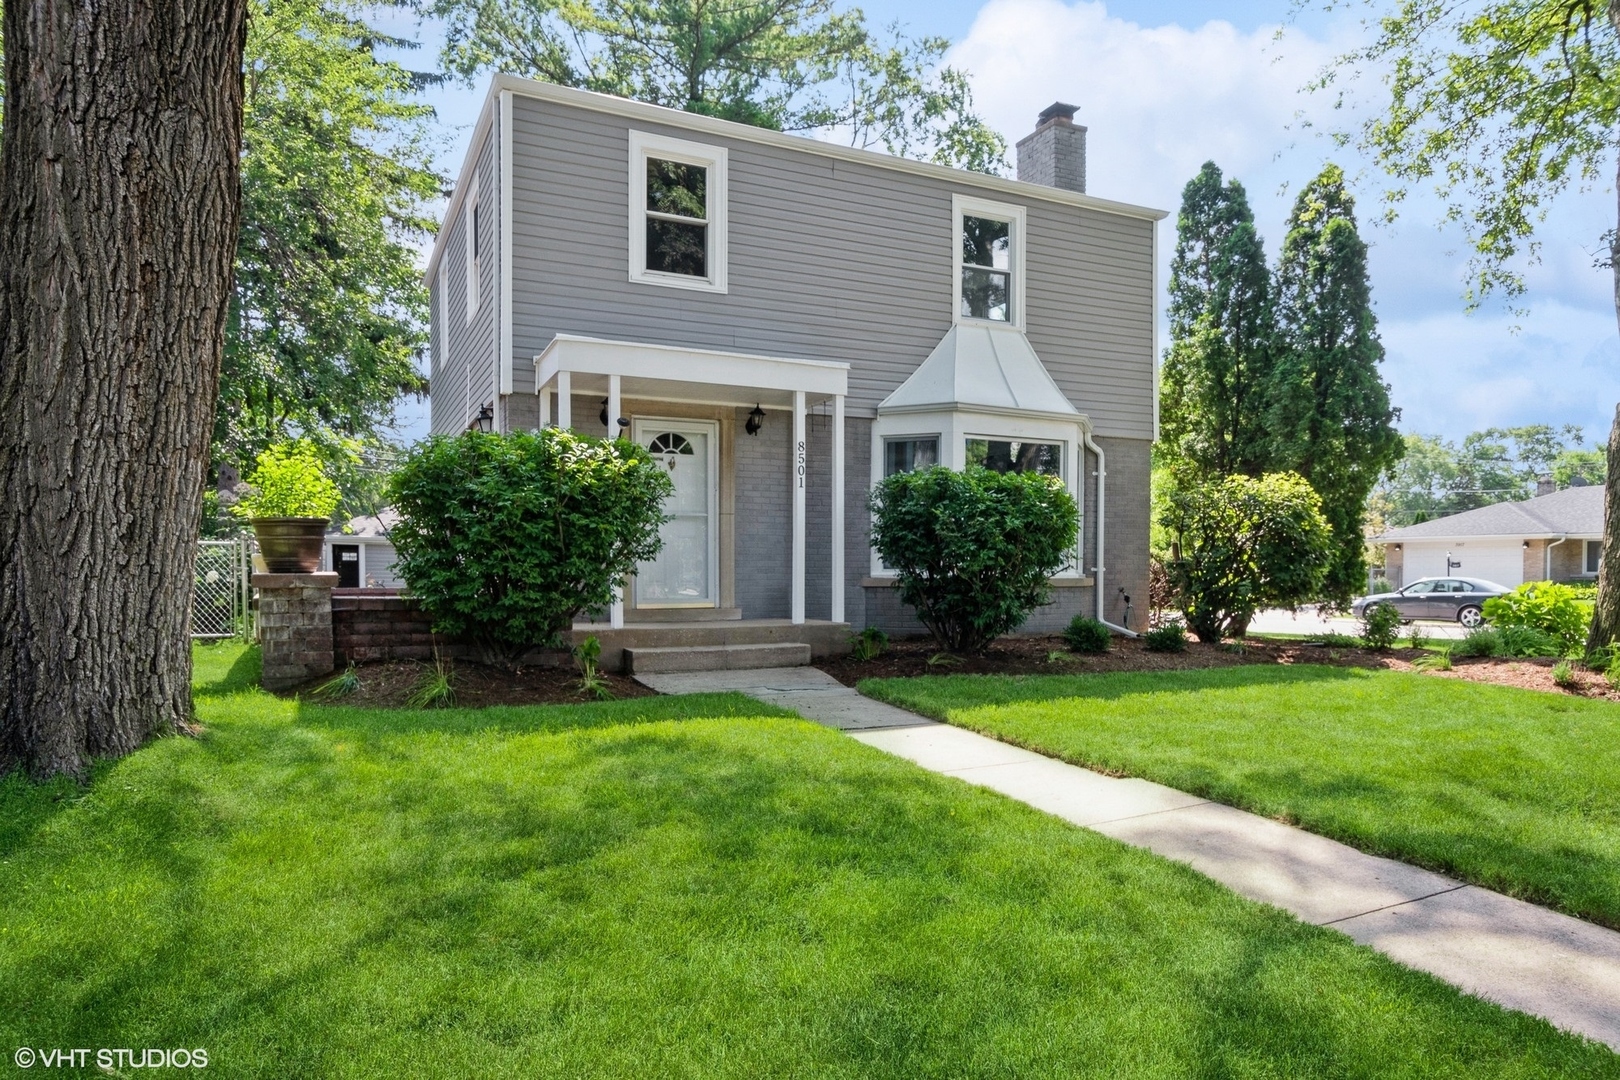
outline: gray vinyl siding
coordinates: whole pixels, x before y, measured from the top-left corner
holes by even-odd
[[[467,318],[467,246],[473,209],[470,200],[464,201],[446,223],[446,245],[441,255],[445,273],[432,281],[434,312],[433,346],[436,365],[431,377],[431,430],[437,434],[463,431],[481,406],[497,399],[499,386],[496,359],[497,308],[499,304],[500,208],[497,128],[491,130],[480,150],[476,169],[479,188],[478,202],[479,254],[478,305],[470,323]]]
[[[950,195],[969,194],[1027,207],[1027,334],[1060,387],[1103,436],[1152,438],[1152,221],[976,188],[969,174],[954,182],[637,121],[516,95],[513,122],[513,356],[515,393],[533,393],[533,358],[557,332],[851,363],[849,411],[866,416],[917,367],[951,325],[954,234]],[[729,293],[716,295],[628,281],[628,132],[631,128],[729,149]]]

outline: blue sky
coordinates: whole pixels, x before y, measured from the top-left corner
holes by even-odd
[[[1011,143],[1031,129],[1037,111],[1056,99],[1082,106],[1077,119],[1089,127],[1088,184],[1092,194],[1175,210],[1182,186],[1205,160],[1213,160],[1248,188],[1261,232],[1274,255],[1294,192],[1329,159],[1344,166],[1358,193],[1386,359],[1383,373],[1402,412],[1401,429],[1456,438],[1484,426],[1536,423],[1579,424],[1594,441],[1605,437],[1620,390],[1620,351],[1609,274],[1591,265],[1598,238],[1614,221],[1615,194],[1607,187],[1567,194],[1542,229],[1542,262],[1528,268],[1527,314],[1516,315],[1497,301],[1469,315],[1461,299],[1465,251],[1459,231],[1437,228],[1440,204],[1430,197],[1411,200],[1394,226],[1371,225],[1385,178],[1355,154],[1330,146],[1324,132],[1344,119],[1302,87],[1329,59],[1361,39],[1360,8],[1347,13],[1306,12],[1277,33],[1290,14],[1290,0],[1197,3],[1189,0],[871,0],[861,5],[876,25],[899,21],[911,34],[938,34],[956,42],[947,60],[970,73],[979,110]],[[446,140],[440,168],[455,175],[485,90],[456,85],[430,91]],[[416,67],[433,65],[441,28],[392,15],[390,29],[423,42],[422,51],[401,58]],[[407,407],[401,433],[414,438],[425,431],[424,408]],[[1174,240],[1174,218],[1161,224],[1160,246],[1166,266]],[[1376,85],[1366,85],[1363,100],[1376,103]]]

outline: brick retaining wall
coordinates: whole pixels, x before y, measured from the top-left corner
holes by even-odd
[[[376,590],[335,590],[332,600],[332,645],[336,665],[398,659],[431,660],[436,641],[443,657],[459,656],[460,649],[453,643],[432,634],[430,618],[418,608],[414,600],[395,594],[374,595]],[[373,595],[356,595],[362,591]]]

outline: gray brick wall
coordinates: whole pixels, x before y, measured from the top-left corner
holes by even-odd
[[[747,410],[739,409],[736,414],[735,479],[735,596],[743,618],[785,618],[790,615],[792,502],[789,484],[791,429],[791,414],[770,410],[758,435],[750,436],[743,432]]]
[[[310,574],[255,574],[251,582],[258,591],[258,635],[262,653],[261,684],[270,691],[288,689],[308,680],[333,671],[332,591],[338,577],[334,572]]]

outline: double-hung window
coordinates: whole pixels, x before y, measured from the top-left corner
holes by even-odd
[[[1603,540],[1589,540],[1585,542],[1584,574],[1596,576],[1600,570]]]
[[[634,282],[725,293],[727,286],[727,153],[725,149],[631,131],[629,139],[630,161],[629,279]]]
[[[955,322],[969,321],[1008,325],[1020,329],[1023,325],[1025,208],[957,195],[953,197]]]

